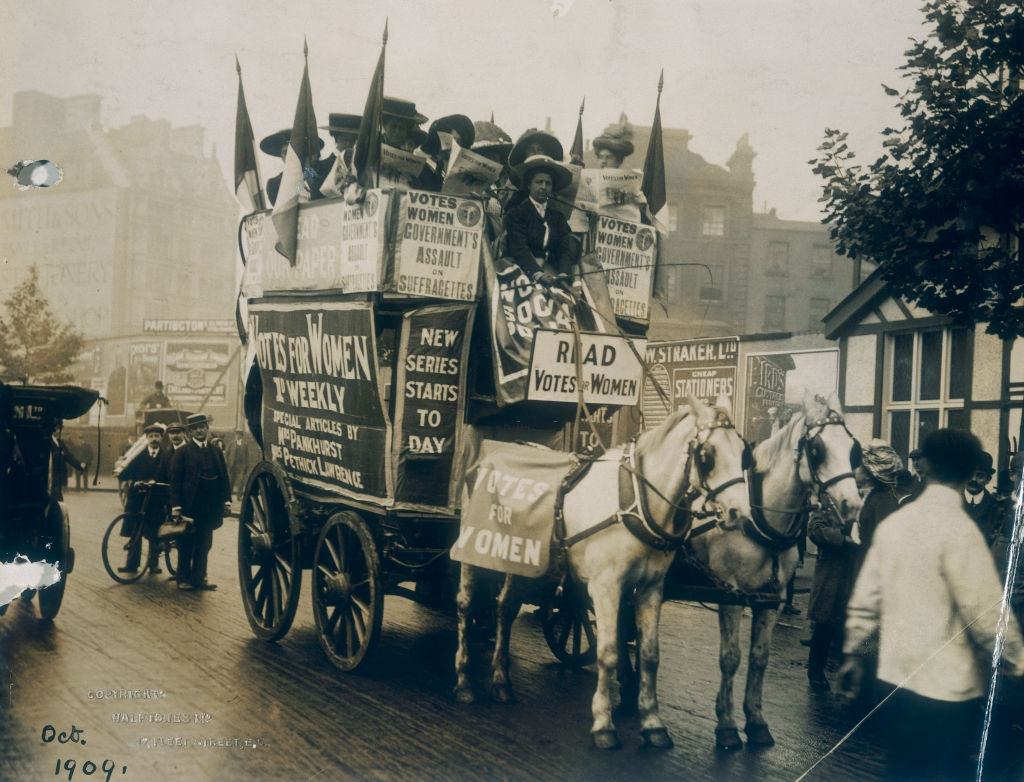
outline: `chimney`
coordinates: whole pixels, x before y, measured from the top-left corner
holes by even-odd
[[[735,150],[733,154],[727,162],[727,166],[733,174],[753,178],[752,164],[753,160],[756,155],[749,142],[748,134],[745,133],[737,142]]]

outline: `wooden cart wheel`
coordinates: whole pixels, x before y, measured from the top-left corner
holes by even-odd
[[[542,610],[542,623],[544,635],[550,649],[559,661],[573,667],[581,667],[594,663],[597,657],[596,618],[585,588],[568,583],[560,593],[553,593],[549,602]]]
[[[274,641],[284,636],[290,628],[296,612],[301,584],[300,540],[292,534],[294,502],[285,474],[276,465],[262,461],[250,474],[242,501],[238,529],[238,561],[240,585],[245,612],[254,634],[263,640]]]
[[[380,562],[375,540],[366,522],[353,512],[339,512],[330,517],[318,535],[313,564],[312,607],[321,644],[329,660],[342,671],[354,671],[362,665],[379,640],[383,609],[383,591],[380,574]]]
[[[61,578],[57,583],[42,589],[38,593],[39,608],[41,617],[45,620],[52,620],[59,612],[65,591],[68,575],[73,568],[74,562],[74,553],[70,545],[70,530],[69,521],[66,510],[59,504],[53,504],[46,512],[54,528],[53,542],[59,553],[59,557],[56,563],[61,572]]]

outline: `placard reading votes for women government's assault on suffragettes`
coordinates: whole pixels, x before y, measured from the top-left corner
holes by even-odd
[[[262,428],[265,446],[274,462],[282,466],[292,479],[320,488],[358,498],[391,500],[390,461],[390,425],[385,414],[379,381],[373,315],[369,304],[318,304],[314,306],[294,304],[256,304],[250,308],[249,335],[254,344],[262,381]]]
[[[464,301],[472,301],[477,297],[484,211],[478,202],[442,194],[411,190],[402,196],[400,209],[396,275],[397,291],[408,295]]]
[[[608,289],[616,316],[646,322],[649,318],[649,305],[652,283],[652,275],[656,252],[656,236],[653,228],[641,224],[599,214],[597,220],[595,249],[605,273]]]

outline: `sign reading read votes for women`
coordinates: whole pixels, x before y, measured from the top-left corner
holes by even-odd
[[[578,351],[575,336],[572,332],[538,329],[534,336],[532,356],[527,391],[527,399],[574,403],[578,401],[580,387],[586,404],[638,405],[641,388],[642,369],[639,357],[645,349],[646,339],[633,339],[635,351],[627,339],[616,335],[581,333]]]
[[[244,220],[242,232],[242,250],[246,266],[244,294],[251,299],[272,291],[339,290],[348,293],[380,291],[383,264],[389,194],[370,189],[362,203],[350,205],[339,199],[301,205],[299,212],[297,258],[294,267],[275,248],[278,237],[268,212],[254,214]]]
[[[393,499],[390,464],[390,428],[380,387],[373,316],[371,305],[318,303],[314,306],[295,304],[255,304],[250,309],[249,337],[253,342],[262,379],[262,427],[265,446],[274,462],[282,466],[291,478],[308,485],[358,498],[389,502]]]
[[[401,197],[395,279],[398,292],[410,295],[472,302],[477,297],[483,225],[483,210],[478,202],[442,194],[411,190]]]
[[[604,269],[608,289],[616,316],[639,321],[648,321],[653,269],[656,252],[656,236],[652,227],[599,214],[597,220],[595,250]]]

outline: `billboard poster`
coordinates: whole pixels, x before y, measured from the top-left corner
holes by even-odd
[[[154,392],[154,384],[160,377],[160,364],[161,342],[138,342],[129,344],[128,399],[137,406],[150,394]]]
[[[404,314],[397,365],[395,422],[398,429],[394,444],[395,484],[396,502],[454,509],[457,496],[452,482],[453,466],[460,447],[459,437],[465,400],[460,392],[465,386],[474,308],[468,305],[440,305],[424,307]]]
[[[229,365],[232,348],[227,342],[204,342],[170,340],[166,342],[164,364],[164,390],[173,405],[186,409],[196,409],[205,402],[209,406],[223,406],[227,404],[227,386],[226,369]]]
[[[744,411],[743,434],[749,441],[758,442],[768,438],[778,427],[785,424],[793,414],[801,409],[805,392],[827,397],[838,390],[839,349],[816,350],[751,354],[747,356],[744,395]]]
[[[299,304],[261,304],[250,307],[249,333],[254,344],[262,382],[262,429],[265,451],[293,480],[330,492],[390,505],[393,498],[390,464],[391,425],[387,418],[379,372],[373,312],[369,304],[318,304],[314,306]]]
[[[725,337],[649,343],[646,354],[649,373],[645,381],[641,403],[646,427],[656,426],[665,420],[669,413],[684,405],[688,394],[711,404],[720,396],[725,396],[735,406],[735,388],[738,359],[739,337]]]
[[[465,301],[475,301],[479,292],[480,250],[483,240],[484,211],[478,202],[438,193],[410,190],[401,197],[398,224],[395,278],[390,282],[397,292],[413,296]]]
[[[595,250],[603,268],[615,315],[622,318],[645,323],[649,320],[650,314],[649,310],[657,245],[656,235],[653,228],[638,223],[598,214],[595,236]]]

